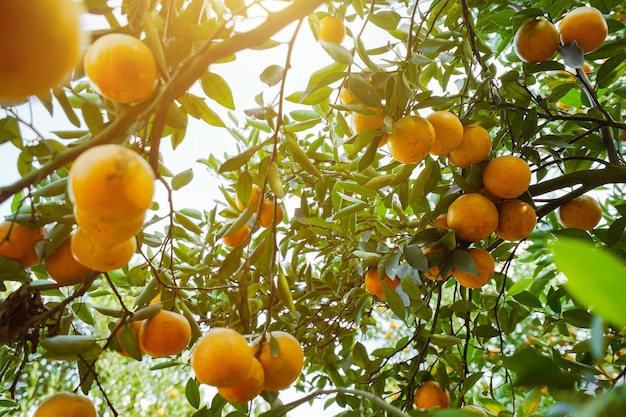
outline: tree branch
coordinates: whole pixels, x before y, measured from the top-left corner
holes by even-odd
[[[184,94],[204,73],[210,64],[214,63],[237,52],[257,46],[261,44],[288,24],[311,13],[325,1],[323,0],[298,0],[283,9],[268,16],[266,20],[255,29],[236,35],[221,42],[210,41],[200,49],[198,53],[189,57],[182,62],[169,80],[163,85],[150,97],[141,103],[128,109],[85,144],[80,145],[52,157],[51,161],[45,164],[36,171],[26,175],[19,180],[8,186],[0,188],[0,204],[25,188],[34,185],[56,170],[64,166],[86,150],[97,145],[109,143],[128,134],[136,123],[147,118],[161,106],[174,100]]]
[[[602,169],[578,171],[566,174],[559,177],[553,178],[529,187],[530,194],[534,197],[545,194],[549,192],[579,185],[581,185],[587,190],[611,183],[626,183],[626,166],[618,165],[611,165]]]

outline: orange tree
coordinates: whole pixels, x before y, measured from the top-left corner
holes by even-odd
[[[626,43],[624,39],[626,12],[619,0],[582,2],[570,0],[508,1],[435,0],[430,2],[373,0],[211,1],[124,1],[115,10],[104,1],[87,0],[83,12],[102,17],[107,26],[84,37],[92,41],[113,32],[132,36],[150,49],[158,72],[148,71],[125,40],[126,52],[114,52],[126,70],[104,71],[106,75],[139,80],[107,80],[107,93],[78,66],[62,85],[33,90],[20,78],[21,97],[1,97],[0,150],[15,149],[20,178],[0,187],[0,199],[9,222],[34,229],[46,227],[45,237],[32,245],[18,240],[17,227],[4,227],[0,245],[0,415],[27,415],[52,392],[79,391],[93,399],[100,415],[164,415],[162,378],[175,378],[169,400],[178,403],[177,412],[195,416],[244,415],[279,416],[316,397],[342,410],[340,415],[428,415],[467,416],[464,405],[480,407],[493,416],[621,416],[626,411],[623,294],[626,166],[623,158]],[[137,249],[128,266],[104,272],[89,272],[74,285],[54,282],[44,264],[78,227],[69,172],[73,162],[88,149],[114,143],[139,153],[149,164],[165,197],[154,202],[135,238]],[[279,330],[295,337],[304,350],[303,370],[292,385],[302,399],[283,405],[281,392],[264,391],[251,402],[236,405],[201,387],[190,366],[190,356],[202,333],[227,326],[252,340],[265,339],[275,363],[290,355],[270,334]],[[188,139],[189,117],[229,133],[239,152],[225,157],[199,146],[188,165],[208,170],[222,182],[220,204],[175,210],[176,194],[193,180],[193,169],[173,175],[161,145],[165,139],[175,148]],[[163,308],[184,315],[191,327],[191,340],[182,353],[156,359],[145,357],[135,323],[153,317]],[[227,83],[214,69],[251,48],[271,56],[272,65],[248,71],[266,83],[273,97],[256,96],[257,108],[235,109],[233,97],[250,93]],[[347,36],[318,41],[332,64],[309,63],[308,82],[292,90],[286,83],[293,75],[292,54],[307,30],[319,39],[320,22],[328,15],[344,23]],[[513,230],[523,240],[505,240],[496,234],[501,202],[519,199],[538,222],[532,232]],[[483,187],[483,172],[491,159],[512,154],[531,168],[530,186],[512,170],[493,177],[506,200]],[[534,24],[515,37],[522,24],[538,19],[556,24],[572,10],[566,44],[532,45]],[[413,401],[416,389],[432,379],[448,394],[450,411],[419,410],[420,404],[448,405],[448,401]],[[39,100],[54,118],[66,118],[71,128],[50,133],[27,101]],[[447,124],[431,127],[427,115],[446,110],[463,124],[463,138],[437,137],[459,129]],[[583,194],[598,200],[567,212],[585,229],[562,226],[558,209]],[[384,297],[370,295],[363,286],[366,273],[374,268],[394,284],[382,283]],[[137,213],[120,210],[113,224],[97,219],[95,229],[135,227]],[[141,81],[146,88],[129,103],[113,101],[117,84],[138,88]],[[447,208],[463,194],[471,195],[472,211],[454,210],[453,222],[446,222]],[[119,202],[147,192],[85,188]],[[25,265],[12,255],[16,249],[36,252],[40,263]],[[354,129],[354,115],[377,117],[374,128]],[[8,43],[21,40],[0,31],[0,48],[27,52]],[[433,143],[460,143],[449,155],[432,151]],[[11,60],[0,61],[4,85],[11,85]],[[479,289],[462,286],[471,276],[489,281]],[[523,60],[514,53],[520,47],[540,57]],[[249,232],[226,245],[223,238],[243,229]],[[90,236],[104,255],[107,243]],[[274,36],[286,26],[287,41]],[[231,110],[231,122],[225,122],[223,109]],[[506,195],[509,180],[516,191]]]

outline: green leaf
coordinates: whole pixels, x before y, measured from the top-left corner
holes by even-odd
[[[428,261],[426,257],[423,253],[419,245],[406,245],[403,249],[403,253],[404,257],[409,265],[414,268],[420,271],[428,271]]]
[[[294,161],[298,162],[303,169],[320,179],[323,179],[322,175],[318,169],[307,155],[297,143],[295,139],[290,135],[286,135],[285,140],[288,148],[294,160]]]
[[[267,142],[258,145],[250,148],[238,155],[228,159],[219,167],[218,173],[223,173],[237,170],[245,164],[256,154],[258,150],[265,146]]]
[[[405,305],[402,299],[395,289],[391,288],[390,286],[383,283],[383,288],[385,296],[386,301],[389,307],[392,311],[400,320],[404,320],[407,314]]]
[[[623,301],[623,294],[626,294],[626,281],[617,278],[624,276],[626,271],[623,263],[608,252],[600,250],[587,242],[569,238],[561,237],[552,243],[551,248],[554,254],[554,261],[557,267],[568,279],[566,287],[573,297],[585,305],[591,306],[593,310],[607,321],[621,327],[626,325],[626,305]]]
[[[535,281],[535,279],[531,278],[527,278],[519,281],[512,285],[507,291],[507,295],[511,297],[513,297],[519,294],[529,288]]]
[[[382,11],[377,13],[369,15],[368,19],[377,26],[387,31],[390,31],[396,29],[401,20],[401,16],[397,13],[393,11]]]
[[[623,75],[626,70],[626,53],[622,53],[611,57],[601,65],[597,73],[596,80],[597,86],[600,88],[607,88],[614,84]]]
[[[100,108],[88,101],[84,101],[81,109],[83,118],[89,129],[93,134],[100,132],[104,127],[104,122],[102,114]]]
[[[232,92],[227,82],[220,76],[214,73],[207,72],[202,75],[201,80],[201,86],[205,94],[212,99],[226,108],[234,110],[235,108]]]
[[[284,70],[283,66],[275,65],[270,65],[264,69],[260,76],[261,81],[269,86],[273,86],[281,82],[283,78]]]
[[[319,41],[323,48],[334,61],[340,64],[349,65],[353,64],[353,58],[351,53],[346,48],[341,45],[331,42]]]
[[[314,88],[305,92],[296,92],[291,94],[284,99],[294,103],[298,103],[308,105],[314,105],[318,104],[327,99],[331,95],[334,90],[330,87],[325,86],[320,88]]]
[[[54,355],[65,356],[77,355],[85,352],[97,346],[97,340],[90,336],[82,335],[61,335],[45,339],[41,341],[42,347]]]
[[[196,234],[197,235],[203,235],[203,230],[199,226],[188,217],[183,214],[179,212],[175,212],[174,217],[176,222],[182,226],[187,230]]]
[[[172,178],[172,186],[173,190],[178,190],[182,188],[191,182],[193,178],[193,171],[191,168],[186,170],[179,173]]]
[[[567,323],[577,327],[584,328],[591,328],[591,323],[592,315],[585,310],[581,309],[571,309],[563,312],[563,318]]]
[[[480,274],[473,259],[466,250],[459,249],[453,251],[453,263],[454,267],[466,273],[477,276]]]
[[[353,356],[355,365],[363,369],[367,369],[370,361],[367,350],[363,344],[356,342],[353,349]]]
[[[348,80],[348,89],[364,104],[368,106],[377,107],[381,107],[381,99],[378,93],[372,84],[362,76],[358,74],[351,74]]]
[[[444,335],[432,334],[431,337],[431,342],[436,345],[442,347],[448,347],[456,345],[460,343],[463,340],[456,336],[443,334]]]
[[[191,406],[196,409],[199,409],[200,405],[201,398],[200,394],[199,385],[197,381],[193,378],[189,378],[186,384],[185,394],[188,401]]]
[[[565,373],[560,369],[552,359],[542,355],[537,351],[530,349],[525,349],[503,359],[503,366],[516,374],[515,385],[520,386],[540,387],[545,386],[551,388],[572,389],[576,380],[573,376]]]
[[[182,105],[183,110],[192,117],[200,119],[213,126],[220,127],[225,127],[224,123],[218,115],[206,104],[205,100],[192,94],[187,93],[178,99]]]

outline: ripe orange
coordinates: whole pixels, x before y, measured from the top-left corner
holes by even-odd
[[[282,222],[284,215],[283,210],[279,204],[275,204],[273,200],[265,199],[262,204],[260,212],[258,216],[258,223],[260,226],[265,228],[270,226],[273,224],[278,224]]]
[[[127,104],[142,100],[151,95],[155,88],[158,78],[158,72],[156,62],[153,53],[146,45],[136,38],[127,34],[115,33],[109,33],[97,39],[88,49],[84,58],[84,69],[87,76],[95,86],[100,94],[107,98],[120,103]]]
[[[473,405],[467,405],[463,407],[460,409],[467,411],[475,413],[485,417],[489,416],[488,415],[484,409],[480,407]]]
[[[381,129],[384,127],[384,123],[383,108],[379,107],[368,107],[366,108],[374,114],[365,114],[357,112],[353,112],[353,124],[354,132],[358,134],[368,129]]]
[[[227,235],[223,236],[222,240],[225,245],[231,247],[235,247],[248,242],[249,241],[250,229],[245,223],[241,228]]]
[[[531,171],[527,163],[521,158],[511,155],[507,155],[497,157],[490,161],[485,168],[482,178],[485,189],[495,197],[506,199],[515,198],[526,192],[531,182]]]
[[[350,91],[349,89],[344,86],[344,87],[341,88],[339,95],[339,100],[342,105],[351,104],[356,98],[355,94]]]
[[[480,194],[486,197],[493,202],[493,203],[497,205],[501,200],[502,199],[491,194],[484,186],[475,191],[477,192],[476,193]]]
[[[435,133],[435,140],[430,151],[430,154],[440,156],[447,155],[459,146],[463,137],[463,125],[456,115],[448,111],[437,111],[425,117],[433,126]]]
[[[71,250],[73,255],[76,260],[85,266],[95,271],[104,272],[112,271],[126,266],[136,251],[136,241],[135,237],[116,243],[102,242],[92,237],[79,228],[72,236],[71,243]]]
[[[240,211],[244,211],[246,208],[251,206],[256,209],[258,205],[259,201],[261,197],[261,189],[257,184],[252,184],[250,196],[247,203],[244,204],[239,198],[240,197],[236,196],[236,204]]]
[[[273,392],[287,388],[297,379],[301,372],[304,364],[304,352],[299,342],[294,336],[282,331],[272,331],[271,336],[267,333],[265,339],[259,338],[252,343],[252,350],[264,369],[265,378],[264,383],[264,390]],[[277,343],[278,352],[273,352],[272,343]]]
[[[0,255],[18,261],[26,268],[36,265],[39,261],[35,248],[36,244],[44,238],[45,234],[45,229],[41,227],[32,227],[15,222],[10,221],[0,222]]]
[[[450,204],[447,214],[447,220],[449,228],[455,231],[456,237],[471,242],[482,240],[490,236],[496,229],[498,225],[498,212],[496,207],[491,200],[481,194],[475,193],[469,193],[460,196]]]
[[[456,166],[463,169],[468,168],[473,164],[477,164],[485,160],[491,151],[491,138],[488,131],[479,125],[464,126],[463,138],[460,145],[448,155],[449,161]]]
[[[429,120],[416,116],[405,116],[399,120],[394,124],[392,132],[387,138],[387,143],[391,154],[397,161],[407,164],[411,164],[419,162],[427,157],[432,147],[435,140],[435,131]]]
[[[479,275],[475,275],[462,271],[455,267],[453,274],[458,283],[467,288],[479,288],[485,285],[493,276],[495,267],[495,263],[493,258],[489,252],[481,248],[470,248],[467,252],[472,258],[479,273]]]
[[[0,64],[0,101],[5,101],[10,103],[20,101],[31,95],[42,95],[66,81],[74,67],[78,64],[81,44],[81,33],[78,8],[73,0],[3,0],[0,4]]]
[[[497,205],[499,218],[498,225],[495,232],[499,237],[505,240],[514,241],[525,239],[534,229],[536,225],[536,213],[531,205],[521,200],[514,199],[512,200],[506,200]]]
[[[263,391],[264,381],[264,371],[260,362],[255,358],[253,358],[252,365],[248,374],[243,381],[236,385],[228,388],[218,387],[218,392],[223,398],[232,403],[245,403],[252,400]]]
[[[332,16],[326,16],[319,21],[319,39],[322,41],[334,43],[339,44],[343,41],[346,32],[345,27],[343,21],[336,17]]]
[[[523,24],[516,33],[514,39],[514,50],[518,57],[524,61],[530,63],[538,63],[546,61],[552,57],[557,51],[560,44],[559,34],[553,23],[543,19],[534,19]]]
[[[437,407],[441,409],[449,409],[450,401],[449,393],[441,388],[438,382],[432,380],[424,382],[415,390],[414,397],[414,403],[417,409],[431,409]]]
[[[94,405],[89,398],[73,393],[57,393],[47,398],[39,404],[32,417],[56,417],[60,416],[67,417],[96,417],[96,410]]]
[[[564,226],[568,228],[577,228],[585,230],[591,230],[599,223],[602,217],[602,209],[599,203],[593,197],[586,195],[581,195],[562,205],[559,210],[559,217]]]
[[[53,279],[60,285],[71,285],[81,282],[91,270],[77,261],[73,256],[71,249],[71,235],[49,256],[45,258],[44,263],[49,276]]]
[[[441,272],[440,265],[432,265],[429,270],[422,273],[423,277],[433,281],[446,279],[450,277],[452,273],[451,269],[447,271],[445,277]],[[443,252],[444,248],[440,246],[432,246],[423,250],[423,254],[426,255],[430,253],[437,252]]]
[[[444,213],[439,215],[433,220],[433,224],[435,227],[447,229],[448,227],[447,219],[447,215],[448,214]]]
[[[145,211],[151,206],[154,186],[154,174],[148,163],[137,153],[120,145],[111,144],[96,146],[82,153],[74,162],[70,170],[68,187],[71,201],[77,206],[96,223],[116,223],[127,222],[145,215]]]
[[[144,222],[144,215],[114,223],[107,223],[94,221],[87,213],[78,206],[74,206],[74,217],[77,225],[88,234],[94,238],[103,242],[120,242],[134,236],[142,229]]]
[[[364,284],[366,289],[371,295],[375,295],[381,300],[385,300],[386,298],[383,286],[383,281],[380,277],[377,268],[372,268],[365,274]],[[384,283],[393,289],[397,287],[400,281],[396,279],[393,280],[385,275],[384,279]]]
[[[567,44],[573,41],[576,41],[581,50],[586,54],[599,48],[605,40],[608,33],[608,25],[602,13],[596,8],[587,6],[576,8],[567,13],[559,23],[559,27],[560,37],[563,44]]]
[[[166,310],[162,310],[153,316],[143,321],[140,327],[139,334],[139,344],[142,350],[147,354],[153,357],[163,357],[180,354],[188,345],[191,339],[191,327],[187,319],[181,314]]]
[[[253,364],[254,355],[252,350],[243,336],[235,330],[227,328],[213,328],[209,332],[199,339],[192,353],[191,360],[191,365],[196,377],[199,382],[221,388],[233,387],[241,383],[248,375]]]
[[[142,356],[146,353],[143,348],[140,342],[139,333],[140,333],[140,329],[145,320],[132,321],[132,329],[134,332],[138,350]],[[125,330],[122,326],[116,333],[117,339],[120,345],[121,351],[117,352],[123,356],[128,357],[130,356],[123,346],[122,341],[122,332]],[[119,324],[120,319],[116,322]],[[126,325],[130,325],[127,322]]]

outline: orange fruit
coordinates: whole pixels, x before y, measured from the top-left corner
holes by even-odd
[[[518,57],[524,61],[530,63],[538,63],[546,61],[554,56],[557,51],[560,44],[560,39],[559,34],[553,23],[543,19],[536,19],[525,22],[517,31],[514,38],[514,50]]]
[[[435,227],[447,229],[448,227],[447,219],[447,215],[448,214],[444,213],[439,215],[433,220],[433,224]]]
[[[448,157],[450,162],[456,166],[463,169],[468,168],[473,164],[477,164],[485,160],[491,151],[491,138],[488,131],[479,125],[464,126],[463,138],[460,145],[454,150],[449,153]]]
[[[491,200],[481,194],[475,193],[469,193],[460,196],[450,204],[447,214],[447,220],[449,228],[455,231],[456,237],[471,242],[482,240],[490,236],[496,229],[498,225],[498,212],[496,207]]]
[[[76,223],[84,232],[97,239],[103,242],[120,242],[136,235],[142,229],[144,222],[144,214],[134,218],[114,223],[95,222],[90,216],[77,206],[74,206],[74,216]]]
[[[240,229],[234,231],[227,235],[223,236],[222,240],[225,245],[231,247],[235,247],[248,242],[249,241],[250,229],[245,223]]]
[[[142,356],[146,353],[143,348],[139,341],[139,337],[140,329],[145,320],[137,320],[130,323],[126,323],[125,326],[128,326],[132,324],[132,330],[134,333],[136,344],[139,351]],[[124,327],[122,327],[116,332],[116,336],[120,346],[121,350],[119,352],[122,356],[129,357],[129,353],[125,349],[122,343],[122,332],[124,331]],[[120,320],[116,321],[119,325]]]
[[[53,253],[44,260],[44,264],[49,276],[53,279],[60,285],[71,285],[81,282],[91,270],[77,261],[73,256],[71,249],[71,236],[69,236]]]
[[[73,0],[2,0],[0,6],[0,100],[11,103],[20,101],[31,95],[43,95],[67,80],[79,61],[81,43],[81,33],[78,7]]]
[[[240,211],[244,211],[246,208],[251,206],[256,209],[259,203],[261,196],[261,189],[257,184],[253,184],[251,188],[250,196],[247,203],[244,204],[239,198],[240,197],[236,196],[236,204]]]
[[[559,29],[561,41],[564,45],[574,41],[576,41],[581,50],[586,54],[599,48],[603,43],[608,33],[608,25],[602,13],[597,8],[585,6],[573,9],[564,16],[559,24]]]
[[[568,228],[577,228],[585,230],[592,230],[600,221],[602,217],[602,209],[599,203],[593,197],[586,195],[580,195],[562,205],[559,209],[559,217],[564,226]]]
[[[136,250],[136,238],[132,237],[124,241],[117,243],[102,242],[92,237],[79,228],[78,228],[72,236],[71,243],[71,251],[75,259],[85,266],[95,271],[106,272],[122,268],[128,264]]]
[[[432,265],[429,270],[422,273],[423,277],[433,281],[442,280],[449,278],[452,274],[452,270],[448,270],[445,276],[442,275],[441,270],[439,265]],[[444,248],[440,246],[431,246],[423,250],[423,254],[426,255],[430,253],[439,252],[444,252]],[[445,257],[445,256],[441,258],[442,263]]]
[[[392,133],[388,135],[387,142],[391,155],[398,161],[402,163],[411,164],[419,162],[426,158],[431,150],[435,139],[435,131],[429,120],[416,116],[405,116],[396,122],[393,127]]]
[[[259,225],[265,228],[270,226],[273,224],[278,224],[283,221],[284,213],[282,207],[271,200],[265,199],[262,204],[260,212],[257,220]]]
[[[371,295],[375,295],[381,300],[385,300],[386,298],[383,286],[383,281],[380,277],[377,268],[372,268],[365,274],[364,284],[366,289]],[[393,289],[397,287],[400,281],[396,279],[393,280],[386,275],[384,278],[384,283]]]
[[[482,178],[485,189],[494,196],[499,198],[506,199],[515,198],[526,192],[531,182],[531,171],[527,163],[521,158],[511,155],[506,155],[497,157],[490,161],[485,168]]]
[[[89,398],[73,393],[57,393],[47,398],[39,404],[32,417],[56,417],[60,416],[67,417],[96,417],[96,410],[94,405]]]
[[[384,126],[384,122],[383,109],[380,107],[365,107],[374,114],[367,114],[356,112],[353,113],[353,124],[354,132],[358,134],[368,129],[382,129]]]
[[[144,352],[152,357],[163,357],[180,354],[188,345],[191,339],[191,327],[186,317],[178,313],[166,310],[162,310],[153,316],[143,321],[140,327],[139,334],[139,345]]]
[[[431,148],[430,152],[432,155],[443,156],[447,155],[459,146],[463,137],[463,125],[456,115],[448,111],[437,111],[425,117],[433,126],[435,133],[435,140]]]
[[[478,271],[479,275],[475,275],[462,271],[456,267],[452,273],[459,284],[467,288],[479,288],[483,286],[493,277],[495,266],[494,260],[490,253],[484,249],[480,248],[470,248],[467,252],[472,258]]]
[[[424,382],[419,386],[417,388],[414,393],[414,405],[419,409],[431,409],[437,407],[441,409],[449,409],[450,401],[449,393],[441,388],[438,382],[432,380]]]
[[[344,87],[343,86],[340,90],[339,96],[339,100],[341,104],[345,105],[347,104],[351,104],[356,98],[355,94],[351,92],[348,88]]]
[[[41,227],[32,227],[15,222],[9,221],[0,222],[0,255],[17,261],[21,263],[26,268],[36,265],[39,261],[35,248],[36,244],[44,238],[45,234],[45,228]]]
[[[273,392],[287,388],[297,379],[301,372],[304,364],[304,352],[299,342],[294,336],[282,331],[272,331],[271,334],[266,334],[264,339],[259,338],[252,343],[252,350],[263,367],[265,377],[264,384],[264,390]],[[277,351],[275,352],[271,345],[276,342]]]
[[[484,186],[475,191],[475,192],[482,195],[486,197],[490,200],[495,204],[497,205],[501,200],[502,199],[491,194]]]
[[[234,386],[226,388],[218,387],[218,392],[223,398],[232,403],[245,403],[252,400],[263,391],[264,381],[264,371],[260,362],[255,358],[253,358],[252,365],[249,372],[242,382]]]
[[[537,219],[535,211],[531,205],[521,200],[514,199],[502,201],[498,206],[498,226],[495,232],[499,237],[505,240],[514,241],[520,240],[526,238],[535,228]]]
[[[322,41],[334,43],[339,44],[343,41],[346,32],[345,27],[343,21],[336,17],[332,16],[326,16],[319,21],[319,39]]]
[[[463,407],[460,408],[463,410],[475,413],[485,417],[489,416],[488,415],[484,409],[480,407],[473,405],[467,405]]]
[[[158,78],[158,72],[156,62],[153,54],[149,47],[133,36],[119,33],[109,33],[97,39],[88,49],[84,58],[84,69],[87,76],[94,85],[100,94],[109,99],[119,103],[128,104],[145,99],[154,91]]]
[[[86,215],[90,217],[93,222],[100,223],[121,223],[131,221],[145,215],[145,211],[151,206],[154,187],[154,174],[148,163],[137,153],[120,145],[108,144],[93,147],[82,153],[74,162],[70,170],[68,187],[71,201]]]
[[[192,353],[191,360],[191,365],[197,380],[202,383],[222,388],[234,387],[246,379],[253,364],[254,355],[245,338],[235,330],[227,328],[214,328],[199,339]]]

